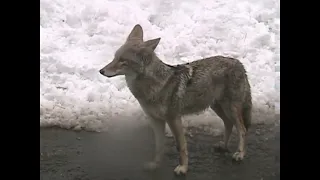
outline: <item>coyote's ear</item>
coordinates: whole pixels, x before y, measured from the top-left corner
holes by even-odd
[[[161,38],[157,38],[155,39],[149,40],[144,42],[143,45],[144,47],[151,48],[153,50],[155,50],[157,46],[158,45]]]
[[[127,41],[136,41],[143,42],[143,30],[141,26],[142,25],[136,24],[129,35],[127,39]]]

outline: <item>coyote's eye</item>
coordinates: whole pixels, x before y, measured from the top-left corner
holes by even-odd
[[[127,60],[124,58],[120,58],[119,61],[121,62],[125,62]]]
[[[120,58],[119,61],[121,64],[122,65],[126,65],[127,63],[127,59],[123,58]]]

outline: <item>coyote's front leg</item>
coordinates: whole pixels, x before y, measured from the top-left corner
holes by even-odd
[[[155,142],[156,146],[155,151],[155,155],[153,161],[149,162],[145,164],[145,169],[149,170],[153,170],[159,167],[160,164],[162,160],[164,154],[165,138],[165,121],[156,119],[150,117],[150,124],[153,130],[155,137]]]
[[[186,174],[188,170],[188,155],[187,144],[184,133],[182,123],[182,121],[180,117],[179,118],[171,119],[167,122],[175,138],[176,142],[177,148],[179,152],[180,157],[179,158],[179,164],[174,170],[174,172],[178,175],[182,174]]]

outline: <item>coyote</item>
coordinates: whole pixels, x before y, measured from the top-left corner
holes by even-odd
[[[104,76],[110,78],[115,76],[124,75],[127,85],[131,92],[138,101],[143,110],[150,120],[150,124],[155,135],[156,150],[154,158],[151,162],[145,164],[145,168],[153,170],[159,167],[162,158],[164,154],[165,134],[165,123],[167,123],[174,136],[179,154],[179,165],[173,170],[177,175],[186,174],[188,170],[188,155],[187,144],[182,125],[182,116],[201,113],[209,107],[223,120],[225,129],[224,134],[224,141],[214,146],[227,152],[229,139],[233,126],[235,125],[239,137],[238,150],[231,156],[235,161],[242,161],[245,155],[246,135],[251,122],[251,115],[252,105],[250,85],[248,79],[245,68],[239,60],[230,57],[216,56],[206,58],[194,61],[190,63],[175,65],[169,65],[161,61],[154,52],[161,38],[143,41],[143,29],[138,23],[134,27],[123,45],[115,52],[114,59],[99,71]]]

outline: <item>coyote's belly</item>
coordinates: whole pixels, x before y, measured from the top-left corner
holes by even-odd
[[[182,99],[181,98],[181,103],[183,108],[181,113],[185,115],[190,114],[198,113],[203,111],[207,109],[212,104],[214,100],[219,100],[224,97],[223,96],[223,92],[225,88],[224,84],[214,82],[208,77],[206,78],[200,79],[196,81],[191,83],[186,87],[186,91]],[[210,79],[205,81],[204,79]]]
[[[199,113],[207,109],[213,102],[214,98],[213,94],[204,95],[198,94],[198,97],[197,95],[193,97],[189,96],[186,96],[182,101],[183,108],[181,110],[181,114],[186,115],[190,114]]]

